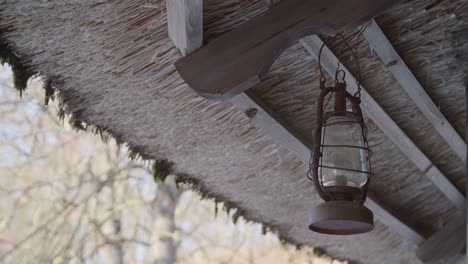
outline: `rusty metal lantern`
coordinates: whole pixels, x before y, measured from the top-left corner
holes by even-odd
[[[356,61],[358,72],[358,78],[356,82],[357,91],[352,95],[347,90],[345,71],[340,69],[340,64],[336,69],[334,85],[326,86],[326,78],[322,71],[321,56],[325,43],[323,44],[318,57],[320,73],[320,84],[321,92],[317,102],[317,121],[314,133],[314,142],[309,169],[308,178],[313,181],[318,194],[325,202],[311,210],[309,229],[313,231],[326,234],[341,235],[359,234],[371,231],[374,227],[373,220],[373,213],[364,206],[371,175],[370,151],[367,139],[367,132],[360,106],[361,91],[360,80],[360,72],[357,51],[353,50],[343,36],[339,35],[344,41],[346,45],[351,51]],[[338,78],[341,72],[343,78]],[[359,33],[363,33],[365,26]],[[330,105],[332,99],[334,104]],[[357,39],[359,43],[359,35]]]
[[[309,229],[321,233],[343,235],[364,233],[373,229],[373,213],[363,205],[367,195],[367,189],[371,173],[370,152],[366,137],[367,132],[360,107],[360,100],[358,96],[354,96],[346,91],[346,83],[337,81],[333,87],[323,87],[317,103],[317,121],[315,133],[310,175],[320,196],[325,202],[312,210],[310,214],[310,222]],[[332,111],[325,111],[325,100],[329,101],[334,98],[334,105]]]

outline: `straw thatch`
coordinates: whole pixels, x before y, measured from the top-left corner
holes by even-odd
[[[79,0],[53,1],[30,1],[4,0],[0,6],[0,27],[2,36],[29,71],[52,78],[67,112],[71,114],[76,124],[84,122],[109,132],[121,142],[125,142],[145,158],[173,161],[175,171],[198,180],[203,191],[219,200],[227,200],[239,207],[246,218],[264,223],[277,229],[280,235],[295,243],[324,247],[330,255],[366,263],[419,263],[413,250],[417,247],[377,221],[375,231],[364,235],[341,237],[319,235],[306,230],[308,210],[321,201],[305,177],[306,167],[284,148],[276,144],[261,130],[255,127],[255,122],[227,103],[210,102],[199,97],[188,88],[175,70],[173,63],[181,56],[167,36],[164,1],[154,0],[114,1],[83,1]],[[425,87],[428,93],[458,132],[462,134],[464,126],[464,69],[458,66],[452,33],[468,26],[468,7],[463,0],[418,0],[399,4],[376,19],[395,47]],[[440,192],[371,121],[368,119],[375,174],[369,191],[413,228],[428,236],[454,217],[456,210]],[[364,73],[363,83],[369,92],[431,160],[442,170],[459,189],[463,190],[463,164],[451,151],[366,44],[362,41],[360,51]],[[287,50],[274,65],[264,81],[254,89],[261,98],[310,141],[314,122],[314,103],[318,92],[317,65],[303,47],[297,44]],[[205,37],[208,41],[267,9],[266,0],[205,0]],[[349,68],[355,70],[347,54],[338,54]],[[336,53],[342,49],[339,42],[331,46]]]

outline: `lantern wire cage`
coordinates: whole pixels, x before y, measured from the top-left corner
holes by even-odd
[[[329,169],[366,174],[366,182],[361,186],[356,186],[352,192],[360,191],[355,200],[363,203],[367,196],[367,188],[369,184],[372,173],[372,168],[370,159],[372,154],[367,139],[368,130],[364,122],[359,105],[361,101],[361,71],[359,61],[358,47],[362,35],[368,26],[364,25],[348,39],[340,32],[335,36],[326,40],[322,45],[320,49],[318,59],[320,75],[320,88],[322,92],[318,102],[318,111],[324,115],[319,113],[316,131],[319,135],[314,135],[316,141],[320,138],[320,142],[314,142],[315,146],[310,158],[309,165],[309,169],[306,177],[314,183],[319,194],[325,201],[336,200],[340,199],[331,191],[328,191],[323,179],[323,169]],[[337,113],[345,116],[353,115],[350,120],[328,123],[329,117],[325,111],[329,105],[336,89],[335,88],[326,86],[327,79],[322,69],[321,58],[325,45],[331,40],[339,38],[345,45],[341,52],[342,54],[348,49],[356,63],[357,71],[356,85],[357,91],[352,95],[346,92],[345,98],[347,106],[350,103],[352,112],[345,110]],[[367,170],[358,170],[336,166],[330,166],[323,164],[323,160],[322,155],[325,148],[353,148],[363,150],[366,154],[365,158]],[[326,133],[326,128],[332,126],[346,123],[357,124],[362,128],[363,142],[363,146],[340,144],[326,144],[325,139],[322,135]],[[335,86],[343,85],[346,90],[346,73],[342,68],[339,60],[334,76]],[[314,162],[314,155],[320,155],[319,163]],[[355,40],[355,45],[350,44]],[[313,176],[318,173],[317,177]],[[327,103],[323,104],[324,100]]]

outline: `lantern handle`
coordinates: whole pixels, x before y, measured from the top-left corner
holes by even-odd
[[[350,51],[356,63],[357,71],[357,75],[356,82],[357,90],[355,94],[352,96],[359,98],[361,97],[361,82],[362,78],[360,65],[359,60],[359,54],[358,50],[359,46],[359,42],[361,37],[367,28],[367,23],[360,28],[358,32],[357,32],[352,36],[348,42],[341,32],[336,35],[341,38],[346,46]],[[354,50],[353,48],[350,44],[349,42],[353,41],[353,39],[357,36],[355,45],[354,46]],[[338,66],[337,71],[339,70],[340,66],[340,61],[338,61]]]
[[[323,50],[326,45],[332,38],[328,38],[330,39],[325,40],[322,44],[319,51],[318,59],[318,63],[320,75],[320,81],[319,79],[320,85],[320,89],[324,90],[325,88],[326,90],[325,82],[326,84],[326,77],[324,73],[323,72],[321,61],[321,57],[322,57]]]
[[[342,33],[338,33],[333,37],[328,39],[323,42],[320,48],[318,56],[318,60],[320,76],[320,89],[326,89],[326,77],[323,71],[321,62],[321,58],[324,48],[328,42],[338,36],[344,42],[345,46],[351,53],[353,57],[356,62],[357,70],[357,76],[356,81],[357,91],[353,96],[357,98],[361,98],[361,80],[362,78],[360,65],[359,60],[359,54],[358,52],[359,42],[363,33],[364,33],[367,28],[367,24],[361,27],[357,32],[353,34],[349,40],[346,39]],[[345,79],[346,77],[346,73],[341,67],[341,62],[342,61],[338,60],[338,64],[335,73],[335,82],[337,83],[339,82],[338,75],[343,72],[343,77],[340,82],[346,83]],[[350,42],[354,40],[356,37],[356,41],[355,45],[351,46]]]
[[[345,80],[346,76],[346,72],[344,70],[340,69],[341,70],[337,70],[335,74],[335,83],[340,83],[339,77],[338,79],[340,73],[344,74],[343,75],[341,79],[341,83],[344,83],[346,86],[346,82]]]

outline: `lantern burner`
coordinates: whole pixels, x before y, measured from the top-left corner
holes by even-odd
[[[310,218],[310,222],[309,229],[316,232],[320,233],[336,235],[349,235],[366,233],[373,229],[373,215],[371,211],[360,203],[349,201],[328,201],[312,209],[309,216]]]

